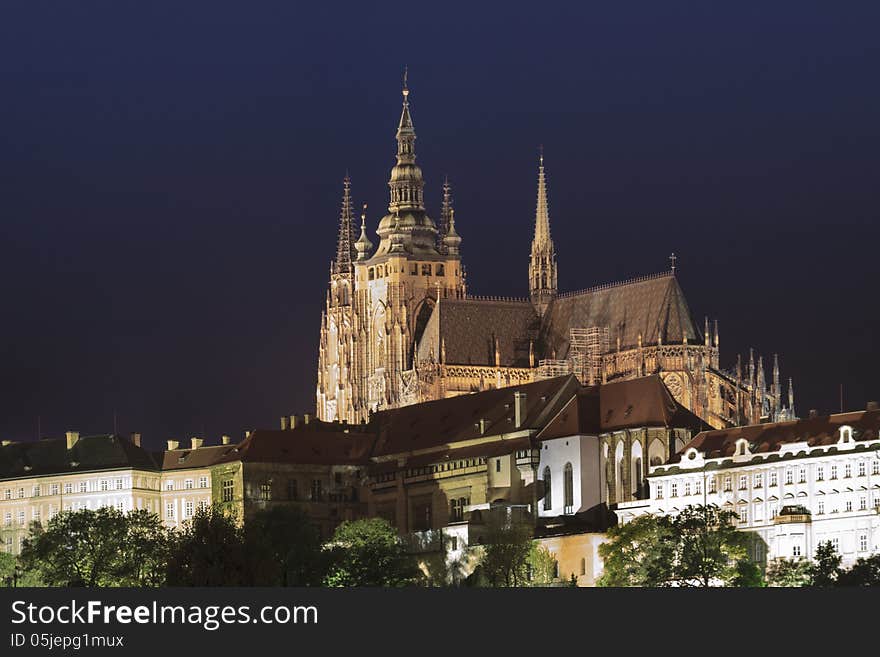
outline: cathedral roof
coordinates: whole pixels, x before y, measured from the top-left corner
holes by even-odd
[[[306,425],[295,429],[283,430],[257,430],[238,445],[230,445],[226,452],[217,462],[226,462],[233,461],[287,463],[313,465],[353,465],[366,463],[375,437],[373,433],[346,431],[342,428],[331,430]]]
[[[610,346],[614,350],[619,336],[621,349],[637,347],[640,334],[644,345],[656,344],[660,336],[665,344],[681,344],[684,338],[691,341],[700,339],[683,293],[675,277],[671,272],[654,276],[562,295],[555,299],[546,314],[542,331],[542,358],[566,359],[568,355],[570,328],[608,327],[610,332]]]
[[[431,315],[419,344],[418,355],[419,360],[427,360],[433,351],[435,361],[440,361],[441,339],[445,347],[445,362],[449,364],[495,366],[495,343],[497,339],[501,367],[529,367],[529,334],[536,338],[540,320],[529,301],[474,299],[455,300],[442,298]]]

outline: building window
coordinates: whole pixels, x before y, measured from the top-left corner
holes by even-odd
[[[823,515],[825,511],[825,508],[824,501],[820,500],[817,505],[817,514],[819,515]]]
[[[776,487],[777,485],[777,481],[778,475],[776,471],[771,471],[769,477],[769,486],[772,487]]]
[[[4,522],[4,526],[8,527],[12,526],[12,516],[11,512],[6,512],[5,515]]]
[[[729,475],[724,477],[724,492],[728,492],[732,490],[732,479]]]
[[[207,476],[203,476],[199,478],[199,488],[207,488],[208,486],[208,480]]]
[[[12,499],[12,493],[11,489],[5,489],[4,494],[4,499],[8,500]]]
[[[775,502],[770,505],[770,518],[773,519],[777,516],[778,512],[778,506]]]
[[[852,511],[852,500],[846,500],[845,505],[845,511],[849,512]]]
[[[263,483],[260,487],[260,499],[264,501],[271,501],[271,483]]]
[[[496,473],[500,473],[501,472],[502,460],[499,458],[495,460],[495,464],[496,468],[495,469]]]
[[[122,490],[124,485],[123,479],[119,478],[117,479],[116,480],[116,489],[118,490]]]
[[[586,563],[585,558],[581,558],[581,567],[580,572],[581,576],[586,575]]]
[[[793,472],[791,468],[787,468],[785,471],[785,485],[789,485],[793,484]]]
[[[830,479],[833,480],[837,479],[837,477],[838,469],[836,465],[832,465],[830,468]]]
[[[222,502],[232,502],[234,498],[234,482],[231,478],[223,481],[221,486],[222,490],[221,497]]]
[[[184,484],[184,488],[188,490],[193,489],[194,485],[194,480],[192,479],[186,479]]]
[[[288,500],[294,501],[298,499],[297,479],[289,479],[287,485],[287,490]]]
[[[174,509],[174,503],[169,501],[166,505],[166,519],[173,520],[175,516]]]
[[[573,512],[573,471],[571,463],[566,463],[564,470],[564,478],[563,482],[564,488],[564,513],[569,514]]]
[[[717,493],[717,480],[715,476],[709,477],[708,493],[713,494]]]
[[[320,501],[322,496],[322,487],[321,480],[317,479],[313,479],[311,486],[311,501]]]
[[[64,486],[64,493],[67,494],[71,494],[73,489],[72,484],[73,483],[65,483]]]
[[[193,501],[189,500],[185,502],[185,518],[192,518],[194,511],[194,506]]]
[[[41,495],[41,486],[39,485],[34,485],[32,493],[34,497],[40,497]]]
[[[859,502],[859,509],[862,510],[866,510],[867,508],[867,499],[865,496],[861,496]]]
[[[678,491],[676,482],[672,482],[670,485],[670,496],[674,498],[675,497],[677,497],[677,493]]]
[[[835,551],[839,553],[840,549],[839,542],[839,537],[833,537],[831,540],[832,547],[833,547]]]
[[[701,480],[697,479],[694,483],[694,493],[698,495],[702,493],[702,484]]]
[[[684,496],[687,496],[686,497],[691,495],[691,486],[690,482],[685,482],[684,485]]]
[[[25,513],[22,509],[18,513],[18,525],[20,526],[24,526],[25,522]]]
[[[551,472],[549,467],[545,467],[543,475],[544,488],[543,509],[545,510],[551,510],[552,506]]]
[[[763,475],[762,473],[758,473],[754,475],[754,488],[762,488],[763,484]]]
[[[18,489],[18,498],[22,499],[23,498],[25,497],[25,490],[23,487]]]
[[[204,512],[207,510],[208,506],[209,505],[207,500],[200,500],[198,503],[198,509],[200,512]]]
[[[170,491],[174,490],[174,482],[172,481],[167,481],[166,484],[166,491]]]
[[[79,493],[83,493],[87,492],[87,483],[86,481],[82,481],[80,482],[79,483]]]
[[[101,480],[100,483],[100,490],[102,491],[106,491],[109,489],[108,482],[107,480]]]
[[[659,482],[656,486],[656,498],[659,499],[663,499],[663,484]]]
[[[747,475],[741,475],[739,479],[739,490],[747,490],[747,482],[748,478]]]
[[[876,475],[880,474],[880,461],[876,460],[872,461],[872,466],[871,471],[872,475]]]
[[[800,557],[802,553],[801,550],[801,546],[799,545],[794,545],[793,547],[793,551],[792,553],[794,557]]]
[[[125,502],[124,500],[120,500],[116,502],[116,507],[119,512],[125,512]]]
[[[824,479],[824,469],[822,466],[818,466],[816,471],[816,475],[817,481],[823,481]]]
[[[741,505],[739,508],[739,524],[748,524],[748,507],[745,505]]]
[[[459,498],[454,498],[451,500],[450,511],[450,522],[459,522],[464,520],[464,509],[469,503],[469,498],[463,497]]]
[[[863,533],[859,535],[859,551],[864,552],[868,550],[868,535]]]
[[[799,472],[799,483],[805,483],[806,481],[806,468],[804,467],[800,467]]]
[[[864,461],[860,461],[858,464],[858,475],[861,476],[865,476],[866,474],[866,465]]]
[[[852,469],[851,464],[847,463],[846,465],[845,463],[845,472],[844,477],[846,478],[850,478],[852,474]]]
[[[429,264],[423,263],[421,267],[421,274],[424,276],[431,276],[432,271],[432,267],[431,264]]]

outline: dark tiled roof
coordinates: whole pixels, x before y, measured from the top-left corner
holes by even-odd
[[[446,364],[495,366],[495,342],[497,338],[501,366],[529,367],[529,338],[538,339],[539,319],[531,303],[527,301],[502,301],[475,299],[458,300],[442,299],[431,315],[419,344],[418,358],[426,361],[432,353],[436,361],[440,360],[441,337],[445,342]]]
[[[218,457],[217,462],[228,462],[233,461],[287,463],[307,465],[347,465],[366,464],[369,460],[370,452],[376,436],[372,433],[345,432],[341,429],[334,431],[303,426],[292,430],[257,430],[237,446],[228,446],[224,453]]]
[[[810,446],[822,446],[835,445],[840,438],[839,430],[841,426],[847,425],[853,427],[853,439],[858,442],[877,439],[880,428],[880,411],[859,411],[777,423],[769,423],[722,430],[707,431],[699,434],[683,448],[682,452],[692,447],[701,452],[705,452],[706,458],[720,458],[734,455],[737,441],[742,438],[748,440],[751,453],[770,453],[779,451],[783,444],[797,442],[805,442]],[[672,462],[680,462],[681,452],[673,457]]]
[[[235,445],[216,445],[212,446],[203,446],[196,449],[183,449],[169,450],[155,454],[156,461],[160,463],[163,470],[169,470],[206,467],[211,466],[227,453]]]
[[[572,376],[564,376],[518,386],[497,389],[383,411],[375,415],[379,436],[374,452],[375,456],[409,453],[416,450],[444,447],[462,441],[517,431],[514,421],[514,394],[518,391],[526,393],[526,412],[521,428],[541,428],[568,401],[578,388],[577,380]],[[488,420],[484,433],[479,432],[480,419]]]
[[[37,441],[19,442],[0,447],[0,479],[81,472],[125,468],[134,468],[148,470],[158,470],[159,466],[157,462],[149,452],[133,444],[126,438],[108,435],[81,436],[71,450],[67,449],[67,439],[46,439]]]
[[[582,389],[539,434],[538,438],[544,440],[577,434],[592,435],[629,428],[650,427],[688,428],[698,431],[706,427],[705,423],[675,400],[657,374],[644,377],[614,382]]]
[[[700,337],[694,324],[684,295],[674,275],[668,274],[561,296],[553,301],[545,317],[541,332],[541,358],[564,359],[568,357],[570,328],[608,327],[610,346],[614,350],[619,336],[622,349],[637,347],[639,333],[645,345],[656,344],[660,335],[666,344],[681,344],[684,338],[697,341]]]

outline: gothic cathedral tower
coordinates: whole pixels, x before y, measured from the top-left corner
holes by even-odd
[[[529,270],[529,283],[531,301],[539,315],[543,316],[551,302],[557,296],[557,269],[555,249],[550,233],[550,227],[543,156],[541,151],[539,162],[537,201],[534,238],[532,243]]]
[[[423,173],[416,163],[415,144],[416,137],[408,103],[409,90],[404,77],[403,106],[397,132],[397,160],[389,178],[390,198],[388,213],[380,220],[377,232],[379,243],[375,252],[366,232],[365,215],[362,215],[360,237],[352,244],[350,184],[346,178],[337,259],[331,268],[330,292],[322,319],[317,388],[317,415],[323,421],[365,422],[372,411],[420,401],[413,353],[436,304],[444,298],[465,298],[465,279],[460,257],[461,240],[456,230],[448,183],[444,185],[443,211],[440,231],[425,210]],[[352,290],[351,297],[344,295],[344,290]]]

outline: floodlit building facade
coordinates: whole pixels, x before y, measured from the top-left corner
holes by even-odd
[[[649,477],[650,498],[618,505],[617,514],[623,523],[640,514],[676,514],[688,505],[713,504],[738,513],[738,528],[753,534],[753,558],[763,562],[779,557],[812,559],[819,544],[830,541],[841,555],[845,567],[880,550],[880,412],[873,402],[866,411],[811,417],[796,421],[758,425],[701,433],[680,451],[670,463],[651,467]]]

